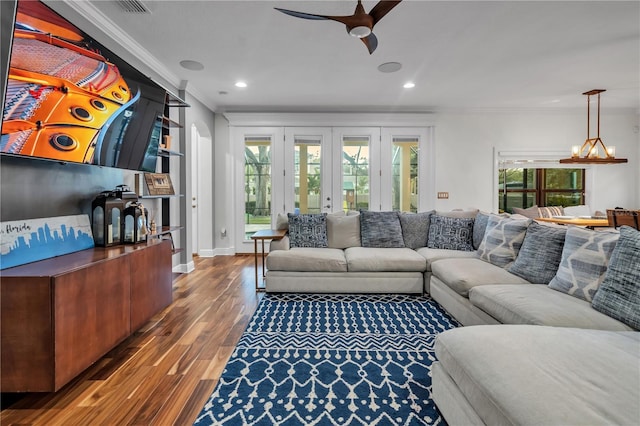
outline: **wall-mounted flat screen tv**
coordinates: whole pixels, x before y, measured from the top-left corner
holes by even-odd
[[[166,91],[41,2],[19,0],[17,6],[2,119],[0,150],[2,154],[146,171],[155,171],[158,148],[161,137]]]

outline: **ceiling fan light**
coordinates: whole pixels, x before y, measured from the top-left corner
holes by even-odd
[[[371,29],[366,26],[357,26],[350,29],[349,32],[350,35],[359,38],[364,38],[370,35],[371,33]]]

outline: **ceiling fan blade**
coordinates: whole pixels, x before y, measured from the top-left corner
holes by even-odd
[[[390,11],[403,0],[391,1],[383,1],[378,2],[371,10],[369,14],[373,19],[374,25],[379,21]]]
[[[285,14],[295,17],[304,19],[315,20],[328,20],[332,18],[326,16],[320,15],[311,14],[307,13],[294,11],[285,9],[277,8],[273,8]]]
[[[376,36],[372,33],[368,36],[361,39],[367,48],[370,54],[372,54],[376,49],[378,45],[378,41]]]

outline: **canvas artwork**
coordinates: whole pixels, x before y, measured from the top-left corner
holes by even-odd
[[[0,222],[0,270],[32,262],[66,254],[94,247],[94,242],[88,215],[75,215],[14,221]]]

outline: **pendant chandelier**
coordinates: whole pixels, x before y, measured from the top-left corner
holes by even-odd
[[[573,145],[570,158],[561,159],[559,163],[568,164],[609,164],[626,163],[629,161],[624,158],[615,158],[615,146],[607,148],[600,137],[600,94],[606,89],[595,89],[583,93],[587,98],[587,138],[582,145]],[[590,97],[597,94],[597,134],[595,138],[590,138]]]

